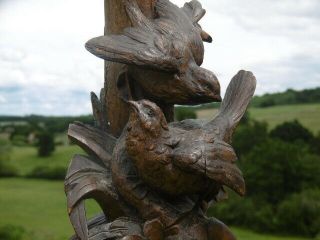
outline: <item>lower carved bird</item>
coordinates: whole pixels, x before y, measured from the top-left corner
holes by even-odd
[[[240,71],[232,80],[227,90],[219,112],[213,120],[206,123],[198,120],[187,120],[168,124],[158,106],[151,102],[145,100],[130,103],[133,109],[128,125],[118,140],[107,133],[96,128],[78,123],[70,125],[68,133],[69,137],[89,153],[89,158],[78,156],[74,158],[69,168],[65,184],[68,201],[68,208],[71,222],[79,239],[83,240],[104,239],[146,239],[143,236],[150,240],[161,239],[168,239],[179,232],[179,236],[189,235],[196,239],[207,239],[234,240],[235,238],[224,224],[215,219],[208,219],[202,215],[203,221],[201,226],[193,221],[193,216],[198,216],[205,209],[202,204],[218,196],[222,185],[226,185],[233,189],[240,194],[244,194],[244,182],[240,172],[234,164],[236,157],[230,144],[233,131],[243,115],[253,94],[256,84],[254,76],[250,72]],[[116,224],[107,225],[108,229],[97,237],[95,229],[89,230],[85,216],[84,201],[87,197],[97,199],[102,208],[108,221],[120,221],[122,228],[115,231]],[[139,236],[127,231],[125,222],[122,222],[121,216],[136,216],[136,212],[131,211],[128,205],[133,206],[141,218],[141,224]],[[126,238],[114,238],[115,234],[121,234]],[[193,229],[198,229],[196,238]],[[207,238],[202,238],[207,234]],[[97,163],[98,158],[101,162]]]
[[[230,143],[233,132],[244,113],[254,92],[256,84],[255,78],[251,72],[240,71],[232,80],[228,88],[217,117],[205,124],[193,123],[188,126],[187,122],[168,124],[160,108],[155,104],[147,100],[133,101],[129,101],[132,109],[127,127],[126,142],[127,153],[133,161],[142,180],[153,188],[170,195],[208,194],[208,190],[215,186],[219,186],[214,189],[216,195],[220,185],[225,185],[241,195],[245,194],[245,183],[241,172],[235,164],[237,157]]]

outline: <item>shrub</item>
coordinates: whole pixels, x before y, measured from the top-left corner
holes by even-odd
[[[25,232],[24,228],[20,226],[10,225],[5,225],[0,227],[0,240],[22,240],[25,234]]]
[[[303,235],[313,237],[317,236],[320,232],[320,189],[314,189],[310,190],[305,190],[300,193],[292,195],[280,204],[278,210],[278,216],[279,226],[281,230],[288,233],[295,234]]]
[[[314,138],[313,134],[306,128],[301,125],[297,120],[296,120],[289,122],[285,122],[281,124],[276,127],[270,132],[270,136],[276,138],[278,138],[284,141],[289,142],[301,141],[308,144],[312,142]]]
[[[197,117],[197,116],[194,110],[190,108],[186,107],[179,107],[175,108],[175,114],[176,120],[181,121],[187,119],[196,119]]]
[[[50,156],[51,154],[55,149],[54,138],[53,134],[52,134],[48,132],[43,132],[38,135],[38,155],[43,157]]]
[[[10,164],[10,155],[11,147],[8,142],[4,141],[5,140],[0,140],[0,177],[12,177],[17,175],[17,170],[11,165]]]
[[[63,167],[50,167],[52,168],[45,166],[40,166],[36,167],[28,174],[27,175],[28,178],[46,179],[53,180],[64,180],[66,173],[66,169]]]
[[[233,225],[246,227],[250,227],[251,230],[255,230],[261,232],[274,232],[277,226],[274,212],[272,207],[269,203],[255,201],[254,199],[246,197],[247,198],[241,198],[231,193],[231,197],[225,202],[220,203],[215,206],[209,210],[209,215],[216,217],[221,220],[228,225]]]
[[[221,202],[214,206],[209,209],[208,214],[209,216],[213,216],[221,220],[228,225],[245,226],[250,226],[253,220],[253,212],[255,208],[254,205],[253,201],[249,198],[241,198],[232,193],[231,192],[229,199],[223,202]]]
[[[11,137],[11,143],[15,146],[26,146],[27,144],[27,138],[25,136],[21,135],[16,135],[15,133],[15,135]]]
[[[0,177],[14,177],[18,175],[17,170],[16,168],[11,165],[7,163],[3,160],[0,160]]]

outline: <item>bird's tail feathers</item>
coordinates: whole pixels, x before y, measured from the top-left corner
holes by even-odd
[[[215,118],[211,121],[207,123],[205,127],[209,130],[213,130],[217,138],[225,141],[230,143],[234,130],[241,119],[245,113],[246,110],[254,93],[256,85],[256,80],[254,76],[251,72],[247,71],[241,70],[232,79],[226,91],[226,93],[218,113]]]
[[[226,91],[226,93],[221,105],[219,112],[220,116],[229,120],[229,124],[233,127],[233,126],[237,125],[243,116],[247,108],[254,93],[256,86],[256,79],[252,73],[248,71],[240,70],[232,79]]]

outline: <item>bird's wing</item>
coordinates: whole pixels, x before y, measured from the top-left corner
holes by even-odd
[[[184,5],[182,8],[183,11],[192,19],[193,23],[198,23],[203,16],[204,16],[206,12],[204,8],[203,10],[201,3],[196,0],[193,0],[189,2],[184,4]]]
[[[139,27],[135,28],[131,28],[124,29],[124,32],[120,35],[109,35],[97,37],[90,40],[85,45],[87,50],[96,56],[105,60],[127,64],[141,66],[153,69],[174,72],[178,70],[178,66],[179,60],[170,56],[167,52],[170,46],[167,40],[161,35],[148,30],[148,28]]]
[[[211,132],[219,139],[225,141],[229,143],[231,142],[231,138],[236,127],[240,121],[244,114],[247,108],[254,93],[256,85],[256,79],[252,73],[248,71],[240,70],[238,74],[234,76],[229,85],[226,91],[226,93],[218,113],[215,118],[211,121],[204,125],[204,130]]]
[[[184,171],[193,173],[196,175],[201,175],[209,178],[222,185],[226,185],[242,196],[244,193],[244,182],[241,171],[233,164],[237,159],[237,157],[231,145],[230,145],[223,141],[217,140],[212,143],[207,143],[204,139],[199,139],[195,141],[190,141],[189,146],[183,144],[174,150],[171,156],[173,164]]]
[[[159,17],[159,21],[155,21],[163,28],[169,24],[174,26],[179,29],[185,31],[194,29],[193,20],[193,16],[190,15],[185,12],[184,9],[179,8],[178,6],[172,3],[168,0],[158,0],[155,5],[155,9],[157,14],[160,18]]]
[[[170,127],[175,128],[186,130],[188,131],[197,129],[201,129],[206,123],[206,121],[202,119],[188,119],[178,122],[172,122],[168,124]]]
[[[194,31],[195,27],[202,29],[198,23],[205,14],[207,12],[203,9],[201,4],[197,0],[193,0],[187,3],[181,8],[172,3],[168,0],[158,0],[155,5],[156,12],[160,18],[160,25],[162,21],[166,24],[170,22],[175,25],[180,29],[186,30],[190,30]]]

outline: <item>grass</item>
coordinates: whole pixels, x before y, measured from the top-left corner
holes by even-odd
[[[312,240],[309,238],[303,238],[287,236],[278,236],[266,235],[255,233],[251,231],[237,228],[232,228],[233,233],[234,233],[238,240]]]
[[[73,232],[67,216],[66,207],[66,201],[63,189],[63,181],[53,181],[22,179],[0,179],[0,226],[10,224],[21,226],[25,228],[30,235],[31,233],[33,240],[41,240],[45,239],[50,240],[64,240],[69,238]],[[250,231],[237,228],[232,228],[233,231],[238,238],[238,240],[309,240],[304,238],[280,237],[257,234]],[[92,202],[88,203],[89,215],[99,212],[96,204]]]
[[[67,145],[65,146],[57,146],[55,150],[50,157],[39,157],[37,154],[37,148],[32,146],[28,146],[18,147],[16,146],[12,148],[11,157],[10,163],[17,169],[20,175],[25,175],[33,169],[38,166],[42,166],[44,165],[50,167],[67,167],[72,157],[76,153],[84,153],[78,146],[72,145]]]
[[[66,200],[63,187],[64,186],[62,181],[49,181],[41,180],[19,179],[0,179],[0,226],[10,224],[21,226],[31,235],[33,240],[41,240],[45,239],[56,240],[63,240],[68,239],[72,235],[73,231],[68,218],[66,208]],[[90,202],[89,207],[89,213],[97,211],[97,205]]]
[[[33,234],[35,239],[48,239],[57,240],[68,239],[72,231],[70,224],[68,224],[68,220],[66,212],[66,203],[63,188],[63,183],[61,182],[19,179],[2,179],[0,182],[0,225],[10,224],[17,225],[24,227],[28,232]]]
[[[249,116],[253,119],[260,121],[265,121],[269,124],[269,129],[273,129],[276,126],[286,121],[291,121],[297,119],[303,125],[314,133],[317,134],[320,130],[320,104],[298,104],[296,105],[290,105],[276,106],[265,108],[249,108]],[[214,115],[217,109],[205,109],[201,110],[198,110],[197,113],[198,118],[207,119],[211,119]]]
[[[259,121],[265,121],[269,124],[270,130],[279,124],[280,124],[286,121],[297,119],[303,125],[314,133],[318,133],[320,130],[320,104],[301,104],[299,105],[293,105],[277,106],[265,108],[252,108],[248,111],[250,111],[250,116],[255,119]]]

